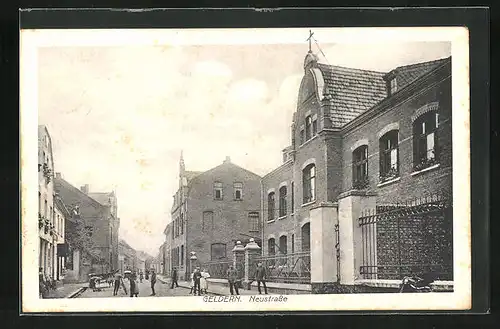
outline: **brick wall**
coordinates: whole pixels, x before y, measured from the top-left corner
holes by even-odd
[[[428,83],[419,90],[408,97],[405,101],[378,115],[370,120],[359,125],[344,134],[343,143],[343,170],[342,191],[349,191],[352,187],[352,147],[356,142],[364,139],[368,139],[368,161],[369,191],[377,193],[379,202],[395,202],[399,200],[405,200],[420,196],[424,191],[429,193],[444,189],[451,192],[451,165],[452,161],[451,138],[451,80],[449,71],[441,70],[428,79]],[[413,131],[411,117],[417,109],[425,105],[436,101],[439,102],[439,115],[438,144],[440,148],[440,167],[436,170],[427,172],[412,176],[413,171]],[[391,123],[399,123],[399,161],[400,181],[380,187],[377,186],[379,182],[379,145],[378,132]]]
[[[235,241],[247,239],[242,233],[260,237],[260,231],[252,232],[248,218],[249,212],[260,212],[260,200],[261,190],[260,177],[231,163],[227,162],[197,176],[191,183],[187,198],[187,207],[186,216],[187,222],[186,231],[187,241],[185,251],[188,255],[192,251],[196,252],[199,263],[209,262],[211,258],[211,244],[216,243],[226,243],[226,254],[228,259],[232,259],[232,251]],[[213,211],[214,225],[213,229],[202,230],[202,217],[204,211]],[[214,200],[213,185],[215,181],[223,183],[223,200]],[[233,186],[234,181],[243,183],[243,193],[240,201],[234,199]]]

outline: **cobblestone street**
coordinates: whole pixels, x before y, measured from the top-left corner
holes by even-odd
[[[117,296],[113,296],[113,287],[107,287],[107,286],[100,291],[95,292],[90,289],[88,289],[77,298],[88,298],[111,297],[129,297],[130,292],[129,287],[128,280],[126,280],[125,284],[127,288],[127,295],[121,287]],[[156,292],[156,296],[160,297],[173,296],[189,296],[189,289],[184,288],[180,287],[172,289],[166,284],[164,284],[157,280],[155,287]],[[151,291],[150,282],[144,279],[142,283],[139,282],[139,293],[138,297],[148,297],[151,295]]]

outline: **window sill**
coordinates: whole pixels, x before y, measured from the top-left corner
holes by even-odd
[[[303,143],[299,145],[299,148],[301,148],[305,146],[309,143],[314,140],[318,137],[318,134],[315,135],[309,139],[307,140]]]
[[[287,218],[287,215],[283,215],[285,216],[278,217],[278,220],[282,220]]]
[[[426,168],[422,169],[418,171],[415,171],[410,174],[411,176],[415,176],[428,171],[431,171],[440,167],[440,164],[438,163],[436,164],[435,164]]]
[[[301,205],[301,207],[305,207],[313,204],[317,201],[315,200],[308,202]]]
[[[243,199],[233,199],[233,201],[243,201]]]
[[[215,198],[212,200],[217,201],[223,201],[223,199],[221,198]]]
[[[268,225],[269,224],[275,222],[275,219],[271,219],[273,220],[267,220]]]
[[[401,177],[399,177],[401,176],[394,178],[383,182],[378,184],[377,187],[381,187],[392,184],[393,183],[400,181]]]

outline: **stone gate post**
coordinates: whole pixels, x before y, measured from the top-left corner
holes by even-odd
[[[236,244],[232,250],[233,254],[233,266],[237,271],[240,278],[243,277],[244,273],[245,253],[245,249],[241,242],[242,241],[237,241]]]
[[[255,259],[261,256],[261,249],[252,237],[249,242],[244,248],[245,254],[244,252],[245,258],[245,275],[243,283],[244,287],[249,290],[252,279],[252,273],[255,269]]]

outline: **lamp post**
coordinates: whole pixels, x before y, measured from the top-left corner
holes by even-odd
[[[187,280],[189,280],[190,273],[193,272],[193,268],[195,267],[197,259],[196,252],[192,251],[190,253],[190,271],[188,275],[187,273]]]

